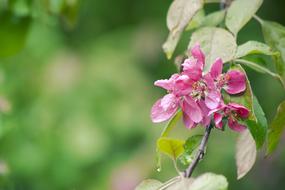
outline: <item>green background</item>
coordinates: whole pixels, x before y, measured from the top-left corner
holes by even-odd
[[[52,10],[29,9],[31,0],[13,0],[16,4],[8,15],[1,6],[0,9],[0,171],[0,190],[59,190],[63,189],[74,190],[130,190],[143,179],[154,178],[165,181],[176,175],[175,170],[169,160],[164,157],[161,172],[156,171],[155,142],[165,124],[156,125],[151,123],[149,115],[152,104],[166,92],[153,86],[154,81],[161,78],[167,78],[176,71],[175,66],[165,58],[161,46],[167,36],[166,15],[171,0],[82,0],[79,7],[64,10],[57,7],[57,1],[53,0]],[[244,189],[282,189],[285,185],[285,152],[282,144],[271,157],[264,158],[264,151],[260,152],[255,166],[246,177],[239,181],[236,180],[235,156],[235,142],[237,134],[228,130],[224,132],[215,130],[210,138],[207,154],[195,172],[195,176],[208,171],[224,175],[228,178],[231,190]],[[285,93],[280,84],[268,76],[256,73],[248,69],[249,77],[254,91],[269,120],[272,120],[278,105],[285,97]],[[285,0],[266,0],[257,14],[262,18],[279,22],[285,26]],[[263,41],[259,23],[253,20],[239,33],[238,44],[251,40]],[[181,124],[173,135],[180,138],[202,132],[204,129],[186,130]],[[176,52],[180,52],[187,47],[190,33],[186,33]],[[219,7],[215,5],[211,5],[206,8],[207,13]],[[269,60],[260,60],[261,64],[273,65]],[[0,5],[4,5],[2,0]]]

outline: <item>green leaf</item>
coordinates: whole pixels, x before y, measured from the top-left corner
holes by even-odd
[[[171,158],[175,160],[184,152],[184,148],[183,146],[185,142],[186,141],[175,139],[163,137],[161,138],[159,138],[157,142],[157,149],[161,152],[165,154]]]
[[[222,10],[218,11],[208,14],[204,19],[201,24],[201,26],[211,26],[213,27],[219,25],[224,20],[226,11],[225,10]]]
[[[224,190],[228,189],[228,184],[227,180],[224,176],[211,173],[206,173],[204,174],[203,174],[194,180],[190,186],[190,188],[188,189],[195,190]]]
[[[189,23],[185,30],[187,31],[192,30],[201,26],[202,23],[205,18],[205,13],[204,9],[202,9],[198,11]]]
[[[229,30],[234,34],[236,35],[254,15],[263,3],[263,0],[236,0],[234,1],[233,1],[227,12],[226,19],[226,25]]]
[[[178,30],[184,29],[188,24],[193,17],[203,6],[203,0],[174,0],[171,5],[168,11],[167,16],[167,26],[169,30],[174,32]]]
[[[189,165],[193,159],[195,155],[195,150],[199,147],[201,140],[203,137],[203,135],[195,135],[190,137],[185,141],[184,148],[185,152],[181,155],[179,159],[183,165]]]
[[[179,176],[180,177],[176,177],[164,183],[160,188],[162,190],[162,189],[165,190],[181,190],[188,189],[190,188],[192,183],[194,180],[194,178],[182,178]]]
[[[16,17],[11,14],[6,12],[0,15],[0,45],[0,57],[12,56],[13,55],[19,52],[25,45],[26,39],[31,21],[30,17]]]
[[[277,70],[278,74],[282,76],[284,81],[285,81],[285,27],[277,23],[269,21],[262,21],[262,28],[263,34],[265,41],[269,46],[273,48],[273,50],[281,52],[280,53],[281,57],[276,56],[274,57],[276,70]]]
[[[278,52],[274,52],[269,46],[263,43],[255,41],[249,41],[245,43],[239,46],[238,45],[237,51],[235,57],[235,58],[239,58],[252,54],[257,54],[274,55],[279,55],[279,53]]]
[[[228,184],[227,180],[224,176],[215,174],[213,173],[206,173],[199,176],[195,179],[193,178],[189,178],[191,179],[185,178],[177,177],[171,180],[170,180],[161,186],[160,189],[171,190],[219,190],[227,190],[228,186]]]
[[[237,175],[237,179],[241,179],[243,177],[250,171],[254,164],[256,159],[256,154],[257,154],[255,142],[249,130],[244,130],[239,136],[237,140],[236,149],[236,157]]]
[[[176,47],[180,39],[183,32],[183,30],[180,30],[178,31],[174,33],[175,32],[170,32],[165,43],[164,43],[162,47],[164,52],[165,52],[167,59],[171,59],[171,58]]]
[[[232,70],[238,70],[244,73],[246,77],[246,89],[244,93],[243,94],[233,95],[227,95],[225,94],[226,101],[229,102],[234,102],[243,105],[249,109],[250,110],[250,114],[248,118],[248,119],[253,121],[257,121],[257,120],[254,114],[253,99],[253,95],[250,83],[247,77],[246,73],[242,67],[240,65],[236,64],[229,69]]]
[[[62,8],[60,14],[64,22],[69,28],[73,28],[75,25],[77,21],[79,8],[80,5],[80,1],[79,0],[75,0],[71,1],[65,0]]]
[[[269,129],[268,140],[267,150],[267,154],[271,154],[277,147],[277,145],[278,145],[283,132],[284,132],[285,128],[285,101],[281,103],[278,108],[277,113],[272,122]]]
[[[157,190],[161,185],[162,187],[162,183],[160,181],[152,179],[148,179],[146,180],[145,180],[138,185],[135,189],[136,190]]]
[[[285,69],[285,62],[282,60],[281,56],[274,56],[272,57],[275,64],[275,67],[278,74],[280,76],[281,82],[284,88],[285,88],[285,71],[282,70]]]
[[[186,140],[186,141],[184,145],[185,152],[189,154],[193,154],[192,153],[199,145],[203,137],[203,135],[195,135],[190,137]]]
[[[196,28],[209,26],[214,27],[218,25],[224,20],[225,14],[225,10],[222,10],[211,13],[205,16],[204,10],[200,10],[194,17],[187,27],[186,30],[192,30]]]
[[[253,101],[254,113],[256,117],[257,121],[249,120],[246,121],[247,126],[249,129],[255,141],[257,148],[261,148],[263,145],[266,139],[268,124],[267,125],[267,120],[261,106],[260,105],[256,97],[254,95]]]
[[[174,0],[171,5],[168,11],[167,16],[167,26],[170,32],[166,42],[163,45],[163,49],[166,54],[168,59],[170,59],[183,32],[186,27],[195,14],[203,7],[203,0]]]
[[[237,46],[235,39],[231,33],[226,30],[221,28],[211,27],[205,27],[198,30],[192,34],[190,42],[187,49],[191,49],[194,45],[198,43],[200,44],[202,49],[206,56],[206,60],[205,71],[209,71],[209,70],[211,66],[217,58],[222,58],[223,62],[228,62],[234,58]]]

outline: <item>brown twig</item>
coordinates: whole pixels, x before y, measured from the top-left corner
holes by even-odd
[[[200,160],[202,160],[205,154],[207,142],[208,142],[209,136],[213,127],[213,124],[209,124],[206,129],[203,137],[200,144],[199,149],[193,161],[186,170],[185,169],[184,175],[186,178],[190,178],[193,172]]]
[[[220,3],[220,8],[221,10],[226,9],[230,6],[233,0],[221,0]]]

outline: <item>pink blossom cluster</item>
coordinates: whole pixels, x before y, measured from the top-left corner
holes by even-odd
[[[222,73],[223,67],[223,63],[221,59],[216,60],[208,73],[203,73],[205,62],[205,55],[201,50],[199,45],[195,45],[191,51],[192,57],[186,59],[182,65],[183,69],[181,73],[174,74],[168,79],[162,80],[158,80],[153,84],[168,91],[168,93],[154,104],[151,111],[151,118],[154,123],[158,123],[168,120],[173,117],[179,108],[183,111],[183,122],[187,128],[195,128],[197,125],[208,126],[213,119],[216,128],[223,129],[225,121],[228,122],[228,126],[233,130],[240,132],[247,127],[243,125],[238,120],[248,118],[249,114],[249,110],[241,104],[231,103],[225,104],[221,92],[223,88],[228,94],[232,95],[241,93],[246,90],[246,78],[244,73],[238,70],[230,70],[226,73]]]

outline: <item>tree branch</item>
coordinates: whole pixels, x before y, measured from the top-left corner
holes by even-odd
[[[200,160],[202,160],[205,154],[205,151],[206,147],[209,137],[210,134],[213,127],[213,126],[212,122],[210,125],[208,125],[206,129],[203,137],[200,144],[199,149],[193,161],[186,170],[185,169],[184,175],[186,178],[190,178],[193,172]]]
[[[228,8],[231,4],[233,0],[221,0],[220,3],[220,9],[223,10]]]

